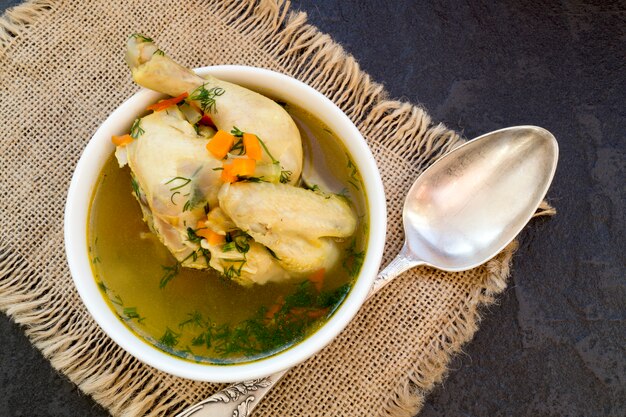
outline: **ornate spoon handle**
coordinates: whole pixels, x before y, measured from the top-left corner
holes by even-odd
[[[210,397],[192,406],[176,416],[177,417],[247,417],[261,400],[282,377],[289,370],[285,370],[264,378],[240,382],[232,384],[214,394]]]
[[[252,411],[261,400],[286,373],[288,369],[264,378],[241,382],[230,385],[214,394],[210,397],[192,406],[175,417],[247,417],[251,415]],[[424,263],[415,259],[410,253],[405,242],[401,251],[395,259],[382,271],[377,276],[367,297],[368,299],[376,293],[394,278],[413,267]]]

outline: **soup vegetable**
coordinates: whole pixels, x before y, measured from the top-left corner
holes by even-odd
[[[162,350],[194,361],[214,363],[239,363],[267,356],[292,346],[322,325],[344,299],[363,262],[367,233],[365,196],[360,176],[348,153],[330,130],[308,113],[289,104],[279,103],[245,88],[210,77],[202,78],[168,58],[145,36],[133,35],[128,42],[127,59],[136,83],[173,96],[147,107],[148,113],[134,122],[129,133],[112,137],[117,149],[104,168],[92,202],[88,239],[94,271],[100,288],[123,321],[134,331]]]

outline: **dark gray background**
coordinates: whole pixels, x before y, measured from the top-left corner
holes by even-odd
[[[327,1],[294,1],[294,6],[308,12],[310,21],[345,46],[377,81],[384,83],[391,96],[422,104],[434,118],[470,137],[508,125],[535,124],[551,130],[558,139],[561,152],[558,171],[548,197],[560,212],[555,218],[536,220],[523,232],[509,286],[497,305],[485,310],[481,328],[463,354],[453,361],[448,379],[429,396],[421,416],[626,416],[626,259],[624,242],[626,203],[626,117],[626,2],[532,1],[507,2],[477,1]],[[20,328],[0,313],[0,416],[105,416],[106,412],[78,391],[65,377],[58,375],[28,341]],[[0,0],[2,10],[16,2]]]

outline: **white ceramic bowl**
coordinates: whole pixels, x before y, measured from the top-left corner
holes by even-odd
[[[156,368],[174,375],[195,380],[218,382],[230,382],[263,377],[300,363],[320,350],[342,331],[362,305],[377,273],[380,264],[385,240],[386,222],[386,210],[383,186],[375,161],[363,137],[345,114],[327,98],[312,88],[290,77],[264,69],[240,66],[216,66],[199,68],[195,71],[201,75],[210,74],[230,82],[236,83],[307,110],[331,128],[349,151],[359,169],[365,186],[369,212],[369,235],[366,254],[361,271],[353,287],[342,304],[325,325],[302,342],[280,353],[248,363],[228,365],[197,364],[165,353],[142,340],[125,325],[110,308],[96,285],[88,257],[87,230],[90,203],[97,179],[107,159],[114,152],[111,136],[129,129],[134,119],[144,113],[146,106],[161,98],[162,94],[147,90],[142,90],[127,100],[106,119],[88,143],[77,165],[69,188],[65,212],[64,228],[66,252],[71,273],[82,300],[100,327],[120,346],[138,359]]]

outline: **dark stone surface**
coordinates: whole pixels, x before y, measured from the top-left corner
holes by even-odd
[[[476,1],[323,1],[294,1],[296,7],[308,12],[310,21],[346,47],[374,79],[385,84],[391,96],[422,104],[437,119],[470,138],[497,128],[519,124],[536,124],[551,130],[558,139],[561,153],[558,171],[548,197],[560,212],[555,218],[536,220],[523,232],[510,283],[499,304],[484,311],[484,319],[474,339],[454,361],[448,379],[429,396],[421,416],[626,416],[626,253],[624,244],[626,209],[626,2],[530,1],[506,2]],[[0,314],[0,416],[98,416],[107,414],[56,372],[28,342],[19,327]],[[0,8],[14,3],[1,0]]]

